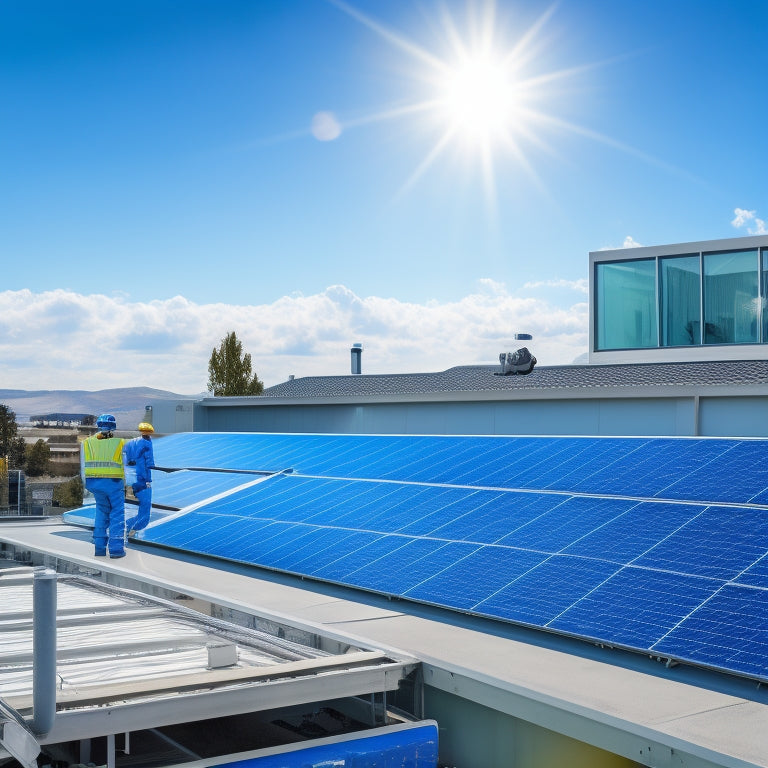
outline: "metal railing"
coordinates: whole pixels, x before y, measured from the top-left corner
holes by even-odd
[[[38,502],[19,502],[12,505],[0,507],[0,520],[12,518],[38,518],[45,517],[51,514],[52,506],[47,504],[42,504]]]

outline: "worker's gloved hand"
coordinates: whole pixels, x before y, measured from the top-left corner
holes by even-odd
[[[149,485],[145,483],[141,483],[137,482],[137,483],[132,484],[131,488],[132,488],[134,494],[135,494],[149,487]]]

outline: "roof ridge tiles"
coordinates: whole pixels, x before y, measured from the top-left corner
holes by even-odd
[[[301,377],[265,389],[261,397],[294,397],[305,398],[341,396],[426,394],[442,392],[477,392],[507,390],[535,390],[651,386],[661,387],[694,385],[699,386],[746,386],[768,383],[768,360],[740,360],[736,361],[712,361],[625,363],[616,364],[537,366],[529,375],[497,376],[499,365],[479,364],[454,366],[443,371],[408,373],[358,374]]]

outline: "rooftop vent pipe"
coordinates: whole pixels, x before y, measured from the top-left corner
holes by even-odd
[[[33,717],[30,723],[31,730],[38,735],[45,735],[52,729],[56,710],[56,644],[57,576],[54,570],[42,566],[34,568],[33,589]]]
[[[362,343],[354,343],[351,349],[351,374],[361,374],[361,360],[363,348]]]

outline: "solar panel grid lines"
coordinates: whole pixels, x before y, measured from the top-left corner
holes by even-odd
[[[650,650],[673,627],[681,624],[699,604],[713,594],[720,586],[716,581],[679,574],[665,573],[630,566],[619,569],[588,596],[577,601],[547,626],[552,629],[557,629],[597,640],[608,641],[615,646]]]
[[[196,472],[187,470],[171,473],[153,472],[153,492],[155,497],[162,500],[163,504],[180,508],[185,507],[200,499],[214,498],[220,492],[240,487],[254,478],[253,477],[231,474],[220,474],[209,472]]]
[[[700,601],[693,606],[687,615],[680,617],[676,623],[670,627],[650,646],[649,650],[654,650],[657,646],[661,646],[664,642],[666,638],[687,621],[691,619],[694,614],[702,609],[707,603],[718,595],[726,585],[726,583],[719,583],[715,589],[705,599]]]
[[[563,554],[579,554],[585,556],[602,556],[615,561],[630,564],[656,546],[682,527],[693,517],[701,513],[702,506],[674,502],[658,501],[646,501],[611,499],[614,503],[625,508],[621,514],[597,527],[586,536],[581,537],[562,550]]]
[[[295,471],[211,498],[195,498],[188,511],[146,529],[151,542],[568,635],[616,647],[646,652],[768,681],[768,655],[754,652],[768,642],[768,511],[759,504],[768,501],[768,441],[731,439],[433,436],[203,434],[170,442],[167,454],[177,464],[266,469],[291,467]],[[208,492],[202,485],[190,489],[190,497]],[[166,449],[159,439],[155,456]]]
[[[720,454],[706,463],[701,463],[692,471],[681,476],[668,490],[677,497],[682,497],[693,492],[701,496],[705,494],[708,501],[748,503],[765,505],[768,501],[768,441],[740,440],[725,444]],[[725,441],[712,441],[713,447],[721,446]]]
[[[536,477],[534,482],[530,481],[536,467],[543,473],[550,471],[556,476],[564,471],[562,451],[566,449],[578,458],[573,465],[573,471],[578,470],[587,480],[587,485],[611,473],[617,459],[605,469],[606,462],[599,457],[598,452],[615,451],[626,453],[658,451],[659,447],[673,443],[677,445],[701,443],[721,452],[723,445],[737,442],[745,444],[750,441],[709,440],[619,438],[460,438],[447,436],[434,438],[393,436],[365,437],[364,442],[361,436],[283,435],[277,436],[248,434],[241,437],[260,440],[260,455],[267,451],[271,442],[280,455],[280,465],[272,461],[273,466],[260,468],[281,469],[296,463],[297,453],[295,448],[287,455],[286,442],[298,444],[306,437],[311,443],[298,471],[311,475],[318,463],[322,462],[324,474],[334,464],[334,474],[340,475],[336,454],[350,460],[344,464],[356,470],[348,476],[359,477],[366,464],[361,462],[357,448],[364,447],[374,441],[381,441],[379,460],[376,464],[388,478],[406,479],[414,473],[382,466],[381,462],[388,458],[394,462],[401,453],[418,444],[423,448],[426,441],[432,440],[438,447],[431,449],[431,455],[455,456],[457,441],[464,440],[473,445],[479,442],[491,447],[502,458],[504,451],[515,461],[499,460],[499,466],[506,470],[514,465],[518,477],[527,478],[527,482],[518,483],[519,487],[539,488],[556,488],[558,483],[549,484],[542,482],[543,476]],[[614,481],[613,488],[603,485],[591,488],[575,488],[571,482],[563,486],[566,490],[629,495],[626,482],[618,483]],[[562,444],[558,450],[558,462],[548,461],[546,452],[559,440]],[[656,466],[645,464],[657,474],[670,464],[665,460],[656,462]],[[481,484],[476,471],[467,473],[466,482]],[[456,483],[456,474],[464,474],[463,467],[461,473],[451,472],[440,479]],[[649,472],[638,473],[635,469],[630,475],[639,476],[643,483],[647,482]],[[768,486],[768,470],[766,470],[766,482],[761,483],[755,494],[763,492]],[[510,487],[509,479],[497,483],[496,476],[492,482],[484,482],[485,485],[497,484]],[[675,470],[691,472],[690,467],[679,462]],[[445,467],[433,467],[434,471],[449,472]],[[692,500],[701,500],[700,494],[693,493]],[[675,493],[676,498],[686,498],[685,494]],[[657,495],[661,489],[655,487],[652,494]],[[224,441],[228,435],[217,435]],[[595,457],[592,462],[586,461],[589,456]],[[648,492],[638,494],[647,498]],[[398,448],[393,454],[393,446]]]
[[[467,542],[462,542],[466,548],[453,562],[445,562],[439,570],[425,574],[421,580],[402,593],[402,596],[435,605],[441,605],[469,612],[478,612],[478,606],[488,595],[489,591],[498,592],[545,559],[548,555],[520,550],[513,559],[506,548],[490,546],[476,546]]]
[[[634,564],[727,580],[733,579],[756,562],[765,552],[768,541],[768,522],[764,511],[731,507],[705,507],[701,512],[635,560]]]
[[[551,555],[490,596],[480,601],[474,606],[473,611],[484,615],[547,628],[556,616],[621,568],[617,564],[567,556]]]
[[[430,449],[428,445],[422,446],[422,450],[416,461],[409,461],[403,467],[391,466],[377,477],[378,479],[405,480],[412,482],[441,482],[442,478],[439,468],[448,465],[457,468],[465,462],[472,453],[472,447],[468,444],[457,451],[455,446],[447,442]]]
[[[521,476],[534,477],[534,468],[547,466],[552,461],[554,442],[547,439],[542,439],[532,446],[526,446],[517,439],[511,437],[509,441],[488,442],[479,437],[468,440],[462,461],[458,462],[455,455],[449,455],[446,461],[436,464],[431,470],[431,480],[451,484],[482,485],[487,486],[496,484],[505,487],[516,485],[526,486],[520,480]],[[567,449],[560,445],[553,453],[556,455]],[[478,468],[483,472],[478,475]]]
[[[673,441],[666,441],[661,459],[666,470],[663,475],[668,481],[666,485],[662,485],[655,495],[659,496],[683,482],[692,475],[711,466],[713,462],[721,460],[723,453],[731,449],[733,445],[723,445],[721,441],[712,441],[703,446],[697,446],[694,442],[678,447]],[[671,453],[671,462],[665,459]]]
[[[669,481],[674,478],[685,478],[702,467],[691,467],[690,444],[674,441],[670,438],[649,440],[632,452],[626,453],[610,464],[575,484],[572,489],[576,491],[588,489],[594,492],[617,495],[641,497],[660,497],[667,489],[669,498],[687,498],[675,490],[678,486]],[[706,441],[698,451],[719,456],[723,450],[723,441]],[[699,487],[699,493],[694,493],[689,499],[703,500]],[[705,468],[712,463],[709,455],[704,463]]]
[[[492,485],[497,478],[501,480],[501,485],[508,486],[514,483],[523,474],[531,478],[540,467],[545,467],[559,454],[566,450],[566,446],[557,446],[553,441],[546,439],[527,445],[518,439],[512,439],[509,443],[503,442],[491,443],[484,454],[478,448],[484,444],[482,438],[475,438],[473,443],[468,444],[469,455],[462,465],[452,468],[446,475],[452,483],[465,482],[469,485]]]
[[[377,451],[384,452],[384,446],[376,446],[372,438],[353,443],[340,437],[334,439],[325,447],[320,461],[315,454],[296,457],[296,463],[300,472],[304,473],[327,474],[332,468],[334,472],[343,471],[345,467],[359,463],[361,455],[369,457],[369,461],[374,462]],[[308,467],[303,465],[313,459],[315,463]]]
[[[488,526],[498,522],[501,517],[508,522],[509,516],[502,502],[503,495],[478,491],[468,491],[466,496],[455,498],[447,508],[453,511],[452,519],[446,520],[440,509],[434,509],[435,504],[430,504],[425,513],[400,529],[401,532],[416,535],[424,535],[451,540],[470,541],[479,544],[496,544],[500,535],[494,531],[488,534]]]
[[[380,561],[363,565],[355,571],[355,584],[360,588],[393,596],[405,595],[408,589],[462,556],[464,551],[473,551],[478,548],[470,545],[424,538],[411,538],[400,551],[402,561],[409,564],[408,569],[381,568]]]
[[[406,440],[398,441],[384,445],[376,455],[376,461],[368,462],[352,467],[351,475],[357,478],[362,477],[365,471],[369,476],[382,480],[390,479],[393,472],[392,468],[396,466],[395,479],[412,479],[417,472],[417,467],[435,460],[441,452],[440,447],[436,450],[430,447],[427,439],[421,439],[414,442]]]
[[[162,516],[157,522],[166,522],[202,507],[232,496],[236,496],[254,486],[269,480],[271,476],[266,476],[246,479],[247,476],[231,476],[232,482],[218,486],[205,486],[210,494],[202,498],[198,498],[182,507],[172,514]]]
[[[517,546],[543,550],[555,553],[559,552],[603,525],[615,519],[623,510],[610,499],[604,500],[593,497],[559,497],[546,511],[500,540],[499,544],[514,538]]]
[[[627,455],[633,454],[647,444],[647,440],[626,443],[612,439],[608,439],[594,443],[581,439],[572,444],[572,454],[566,462],[552,463],[548,468],[545,476],[536,478],[528,485],[532,487],[545,487],[549,489],[576,491],[586,488],[602,494],[606,492],[602,483],[596,481],[607,472],[609,476],[613,476],[613,467]]]
[[[521,471],[514,477],[521,488],[532,488],[544,490],[558,490],[561,486],[572,490],[571,476],[583,475],[585,466],[589,463],[598,463],[601,457],[608,448],[608,443],[591,446],[586,443],[578,443],[572,444],[564,440],[561,450],[545,455],[534,467],[521,466]],[[498,484],[504,484],[498,476],[493,478]],[[587,457],[589,462],[584,462]]]
[[[413,486],[402,487],[396,496],[389,494],[384,486],[373,486],[371,503],[365,508],[358,511],[357,519],[368,527],[375,527],[378,531],[418,536],[429,533],[435,525],[432,517],[435,506],[456,509],[453,505],[460,499],[472,495],[474,491],[459,492],[455,494],[444,488],[429,489],[425,487]],[[389,503],[382,505],[381,495],[384,492],[388,494],[383,500]]]
[[[382,480],[390,478],[392,466],[397,467],[397,479],[403,479],[410,478],[414,471],[413,467],[425,456],[434,451],[430,447],[426,438],[393,437],[382,441],[377,450],[368,455],[360,446],[355,445],[356,449],[353,454],[354,460],[342,465],[340,469],[348,469],[350,477],[360,478],[368,475]]]
[[[734,581],[746,586],[760,587],[768,590],[768,554],[765,554],[757,560],[754,564],[744,571]]]
[[[304,482],[297,476],[297,482],[274,484],[263,493],[259,495],[259,514],[264,517],[270,517],[275,519],[290,520],[297,514],[301,515],[302,521],[309,522],[312,515],[317,515],[322,513],[324,509],[331,505],[344,503],[349,494],[356,491],[351,484],[341,484],[328,480],[321,480],[311,486]],[[312,502],[312,506],[308,509],[302,506],[303,502],[308,499]]]
[[[661,641],[657,643],[654,650],[670,657],[719,669],[735,669],[761,680],[766,680],[765,661],[768,656],[768,628],[764,619],[768,613],[768,591],[764,589],[739,589],[733,585],[725,585],[718,593],[705,603],[679,628],[671,632]]]
[[[250,536],[247,547],[240,555],[242,561],[249,562],[255,555],[262,559],[269,568],[289,572],[296,571],[312,576],[313,565],[318,562],[324,562],[326,553],[348,552],[350,548],[354,549],[371,540],[372,536],[359,531],[338,529],[309,525],[285,523],[273,523],[264,529],[264,534],[258,539]]]

